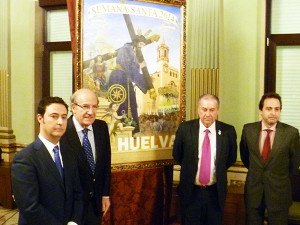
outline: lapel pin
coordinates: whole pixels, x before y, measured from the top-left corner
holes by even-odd
[[[218,130],[218,135],[221,135],[221,130]]]

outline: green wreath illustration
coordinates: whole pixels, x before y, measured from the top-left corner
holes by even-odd
[[[126,100],[127,94],[126,90],[125,89],[122,85],[118,84],[115,84],[111,86],[110,87],[108,90],[108,100],[111,102],[118,103],[116,104],[121,104]]]

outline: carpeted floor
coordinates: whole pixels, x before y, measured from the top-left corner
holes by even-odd
[[[1,206],[0,207],[0,225],[17,225],[18,223],[18,214],[19,214],[17,209],[12,210],[6,209]]]
[[[1,206],[0,207],[0,225],[17,225],[18,223],[18,216],[19,214],[17,209],[12,210],[6,209]],[[171,225],[180,225],[180,223],[174,222],[172,223],[169,224]]]

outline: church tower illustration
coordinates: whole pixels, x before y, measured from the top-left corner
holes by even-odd
[[[138,110],[139,114],[152,114],[165,113],[173,111],[179,108],[179,103],[180,81],[180,74],[178,69],[170,65],[169,61],[169,49],[164,40],[157,46],[157,68],[155,73],[151,74],[153,80],[153,84],[156,91],[157,97],[156,101],[150,100],[148,93],[147,95],[137,92],[136,94],[138,105]]]

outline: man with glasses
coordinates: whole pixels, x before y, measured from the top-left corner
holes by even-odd
[[[110,201],[109,197],[110,189],[110,177],[111,173],[110,169],[111,163],[111,152],[108,128],[106,122],[96,119],[96,114],[98,106],[98,99],[95,93],[88,89],[79,89],[71,96],[71,105],[72,115],[68,120],[67,130],[62,139],[71,146],[78,160],[81,185],[84,191],[84,219],[83,224],[88,225],[100,224],[102,217],[108,210],[110,206]]]

